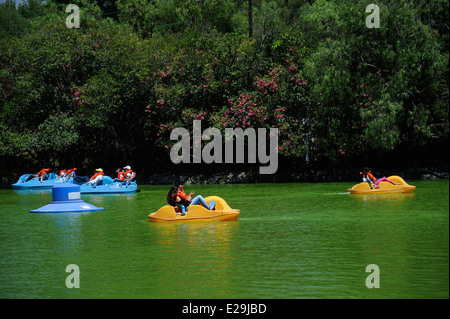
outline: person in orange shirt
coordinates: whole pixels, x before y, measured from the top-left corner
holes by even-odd
[[[132,171],[130,166],[125,166],[124,169],[125,169],[123,181],[130,181],[135,178],[136,174],[136,173]]]
[[[37,173],[38,177],[39,177],[39,181],[41,182],[48,177],[48,172],[52,170],[51,168],[45,168],[47,169],[43,169]]]
[[[116,178],[112,181],[115,182],[120,182],[124,180],[125,172],[123,169],[119,168],[116,172],[118,173]]]
[[[48,171],[53,170],[50,168],[45,168],[47,169],[43,169],[36,174],[29,174],[29,176],[23,181],[21,182],[26,182],[32,179],[39,178],[39,180],[41,183],[43,179],[47,176],[48,172]]]
[[[360,172],[360,175],[362,175],[362,178],[363,182],[367,182],[369,185],[370,189],[373,189],[373,187],[372,185],[374,177],[373,176],[370,172],[370,169],[366,167]]]
[[[59,175],[58,178],[64,178],[65,181],[68,181],[70,177],[75,177],[75,171],[78,169],[76,168],[71,168],[73,169],[61,170]]]
[[[181,209],[182,213],[182,215],[186,215],[187,212],[190,205],[201,205],[207,209],[210,210],[215,210],[215,207],[213,206],[210,207],[206,202],[202,195],[198,195],[194,198],[191,201],[191,199],[194,194],[193,190],[188,196],[184,191],[184,189],[183,185],[179,185],[178,188],[177,197],[181,200],[176,203],[177,207]]]
[[[75,177],[76,173],[74,172],[78,169],[77,168],[73,168],[66,171],[66,173],[68,178],[73,177]]]
[[[61,170],[58,176],[58,178],[65,177],[67,174],[67,170]]]
[[[86,184],[90,184],[90,183],[94,186],[98,184],[99,182],[103,180],[104,173],[102,169],[100,168],[99,168],[95,170],[96,172],[90,179]]]
[[[58,178],[69,176],[71,175],[69,174],[75,175],[75,174],[74,170],[75,171],[78,169],[74,168],[73,169],[61,170],[58,176]]]

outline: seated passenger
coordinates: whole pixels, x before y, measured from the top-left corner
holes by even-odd
[[[177,197],[181,199],[180,200],[177,204],[178,208],[180,208],[182,212],[182,215],[186,215],[186,213],[188,210],[190,205],[201,205],[205,208],[209,210],[215,210],[215,206],[209,206],[206,202],[202,195],[198,195],[194,198],[191,201],[191,199],[194,194],[193,190],[188,196],[184,191],[184,189],[183,185],[178,185]]]
[[[68,181],[68,179],[73,177],[74,179],[76,175],[75,170],[76,172],[77,168],[73,168],[66,171],[66,181]]]
[[[48,172],[52,170],[51,168],[45,168],[47,169],[43,169],[36,174],[31,174],[23,181],[21,182],[26,182],[32,179],[39,178],[40,183],[41,182],[46,179],[48,178]]]
[[[118,173],[116,178],[114,178],[113,182],[120,182],[124,181],[125,172],[124,169],[119,168],[116,172]]]
[[[99,168],[95,170],[96,172],[90,179],[86,184],[92,184],[92,186],[96,186],[100,181],[103,181],[104,174],[102,169],[100,168]]]
[[[397,183],[390,180],[385,177],[384,177],[377,179],[376,179],[374,175],[371,174],[371,169],[369,168],[367,168],[367,174],[368,178],[370,178],[373,182],[374,188],[377,189],[379,188],[379,183],[383,181],[388,182],[394,185],[402,185],[399,183]]]
[[[130,182],[135,178],[136,174],[136,173],[132,171],[130,166],[125,166],[124,169],[125,169],[123,181],[128,182]]]

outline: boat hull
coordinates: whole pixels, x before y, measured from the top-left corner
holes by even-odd
[[[85,184],[80,186],[80,190],[81,194],[116,194],[133,193],[137,192],[137,185],[136,183],[132,183],[128,186],[121,183],[110,183],[112,184],[100,185],[94,186]]]
[[[66,181],[62,178],[57,178],[57,175],[53,173],[50,173],[48,179],[44,180],[41,182],[38,178],[32,179],[26,182],[25,183],[26,178],[31,174],[26,174],[22,175],[16,183],[12,184],[12,188],[15,189],[23,190],[34,189],[50,189],[54,186],[62,183],[66,183]],[[72,177],[68,182],[74,181]]]
[[[374,189],[376,188],[370,189],[370,188],[367,182],[360,183],[355,185],[351,188],[347,190],[350,194],[375,194],[398,193],[411,193],[415,191],[416,186],[410,185],[405,182],[401,177],[393,175],[395,176],[389,176],[388,179],[394,182],[402,184],[400,185],[394,185],[388,182],[379,182],[379,189]]]
[[[219,212],[214,215],[198,216],[192,216],[188,215],[182,216],[177,214],[173,217],[169,218],[154,216],[155,213],[150,214],[149,217],[150,222],[197,222],[220,221],[231,221],[236,220],[239,216],[240,212],[238,211],[236,212]]]

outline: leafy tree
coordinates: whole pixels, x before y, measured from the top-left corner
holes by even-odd
[[[420,17],[413,6],[405,2],[390,2],[386,4],[380,4],[381,24],[380,29],[368,29],[365,24],[365,2],[343,1],[338,4],[333,1],[322,1],[318,0],[311,6],[307,6],[300,16],[313,51],[305,62],[305,76],[311,83],[312,98],[318,102],[317,118],[322,122],[315,135],[323,139],[324,147],[336,153],[335,158],[344,152],[356,154],[364,151],[367,157],[373,152],[392,150],[402,144],[418,145],[426,143],[437,135],[448,137],[448,123],[443,116],[448,115],[448,110],[443,105],[444,101],[440,92],[441,88],[448,85],[445,75],[448,71],[448,53],[443,53],[437,44],[439,37],[434,30],[420,21]],[[436,121],[444,125],[437,128]],[[431,133],[432,126],[438,133]]]
[[[12,0],[0,5],[0,155],[3,166],[24,163],[32,165],[66,165],[115,167],[132,158],[136,166],[151,172],[161,165],[173,170],[168,155],[171,129],[181,126],[190,128],[194,119],[202,119],[202,127],[233,128],[279,128],[279,154],[283,159],[309,169],[355,165],[365,161],[395,158],[399,161],[412,156],[419,163],[424,154],[436,154],[440,160],[448,157],[448,2],[442,0],[401,2],[395,1],[379,2],[381,27],[368,29],[365,24],[367,3],[363,1],[309,1],[253,0],[253,36],[248,36],[248,2],[228,0],[182,1],[111,1],[73,0],[80,8],[80,28],[68,29],[65,24],[67,3],[51,0],[44,3],[33,0],[17,7]]]

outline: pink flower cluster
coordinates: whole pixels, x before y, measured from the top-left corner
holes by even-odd
[[[301,86],[306,85],[308,84],[303,80],[303,79],[300,74],[296,74],[290,78],[290,80],[295,82],[296,84]]]
[[[81,106],[82,104],[86,104],[91,105],[91,102],[86,101],[83,97],[83,94],[90,92],[89,88],[88,90],[87,88],[86,90],[87,84],[82,85],[86,88],[78,88],[77,86],[73,86],[70,90],[71,94],[72,92],[74,96],[72,100],[75,101],[75,102],[77,106]],[[74,110],[78,109],[75,106]],[[57,87],[56,87],[57,89],[59,88]]]
[[[294,142],[294,137],[290,134],[283,132],[280,133],[285,136],[286,140],[277,148],[277,150],[283,152],[283,151],[287,152]]]
[[[199,120],[204,120],[206,115],[207,115],[207,112],[201,112],[197,114],[194,113],[190,111],[184,111],[183,109],[182,114],[182,120],[186,121]]]
[[[250,94],[246,93],[247,94],[241,94],[236,101],[228,99],[230,106],[229,108],[225,107],[221,112],[217,112],[212,115],[211,118],[215,125],[223,128],[230,127],[237,127],[248,128],[258,123],[262,123],[268,119],[264,107],[258,104]],[[212,106],[213,110],[215,111],[216,107]]]
[[[154,76],[160,76],[161,78],[165,78],[169,76],[170,75],[170,71],[167,66],[162,70],[160,70],[154,73]]]
[[[281,107],[276,109],[275,108],[274,116],[276,119],[280,119],[285,117],[284,112],[286,111],[286,107]]]
[[[165,101],[161,99],[156,101],[154,107],[155,111],[154,109],[153,111],[151,105],[147,105],[145,112],[148,113],[156,113],[156,109],[164,109],[165,107]]]
[[[240,127],[244,128],[253,126],[253,125],[262,123],[268,119],[265,108],[262,105],[262,101],[254,101],[254,97],[250,93],[240,94],[236,102],[228,98],[230,104],[230,108],[225,110],[222,114],[217,116],[216,120],[221,127],[226,127],[233,126]]]
[[[257,81],[254,82],[255,85],[257,85],[258,90],[263,91],[264,89],[264,94],[268,94],[270,92],[268,91],[274,92],[278,90],[279,86],[277,82],[278,77],[280,76],[281,66],[278,66],[278,67],[274,69],[269,72],[269,79],[259,78],[257,75],[255,78]]]
[[[157,126],[158,130],[157,136],[160,136],[165,132],[173,130],[174,126],[173,124],[159,124],[161,125]]]
[[[364,100],[365,101],[360,102],[359,105],[360,106],[368,106],[372,105],[372,103],[368,101],[372,100],[372,99],[368,94],[364,93],[363,92],[362,96]],[[364,84],[360,84],[358,87],[364,92],[365,91],[365,87]]]

